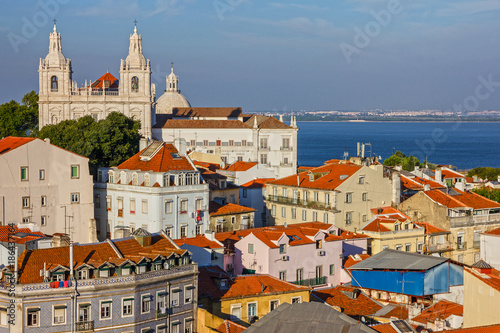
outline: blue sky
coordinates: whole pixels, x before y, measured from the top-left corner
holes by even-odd
[[[108,70],[119,79],[119,61],[128,55],[129,34],[133,31],[133,21],[137,19],[145,56],[151,60],[154,82],[161,93],[165,88],[165,77],[170,71],[170,62],[174,61],[182,92],[194,106],[240,106],[247,111],[268,110],[425,109],[449,109],[475,95],[480,76],[494,82],[487,98],[481,98],[478,109],[500,110],[500,78],[500,0],[440,0],[352,0],[293,2],[238,0],[173,0],[155,1],[121,0],[82,1],[54,0],[29,1],[18,0],[2,3],[0,13],[0,103],[14,99],[19,101],[26,92],[38,89],[38,59],[46,56],[54,16],[61,34],[64,55],[72,60],[74,80],[81,84],[86,80],[95,80]]]

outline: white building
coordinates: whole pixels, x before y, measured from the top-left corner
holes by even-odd
[[[500,271],[500,259],[499,255],[500,251],[500,228],[497,228],[480,234],[480,258],[489,264],[496,269]]]
[[[50,36],[49,52],[44,59],[40,59],[39,70],[39,124],[40,130],[44,125],[56,124],[62,121],[89,115],[97,120],[106,118],[110,112],[119,112],[142,122],[141,134],[149,138],[151,137],[151,126],[154,115],[155,87],[151,82],[151,68],[149,60],[145,59],[142,49],[142,37],[137,32],[137,26],[130,36],[130,42],[129,53],[125,60],[121,60],[120,67],[120,78],[119,82],[111,75],[105,75],[103,80],[99,80],[79,86],[72,78],[72,71],[71,60],[66,58],[62,52],[61,35],[54,24],[54,29]]]
[[[226,176],[228,181],[233,183],[237,185],[241,185],[255,179],[260,178],[273,178],[275,173],[264,165],[254,162],[237,161],[230,165],[229,165],[222,169],[218,169],[216,173]]]
[[[72,241],[81,243],[94,242],[96,238],[96,233],[94,217],[94,207],[92,199],[93,189],[93,179],[89,172],[88,162],[87,158],[50,144],[49,139],[43,140],[32,138],[8,137],[0,140],[0,225],[6,225],[12,223],[35,223],[44,234],[65,233],[69,235]]]
[[[157,141],[153,141],[149,146],[118,166],[109,168],[100,168],[98,172],[98,181],[94,186],[96,223],[98,227],[99,239],[110,238],[119,238],[127,235],[136,229],[140,228],[153,232],[165,231],[167,235],[173,238],[180,238],[203,234],[208,228],[208,211],[209,193],[208,184],[204,182],[199,173],[189,158],[185,154],[185,148],[177,148],[172,144]],[[182,145],[182,140],[177,140],[178,146]]]
[[[240,204],[247,207],[250,207],[256,210],[254,217],[254,228],[263,227],[266,225],[266,215],[265,192],[265,183],[276,179],[272,178],[258,178],[245,183],[240,186]]]
[[[156,118],[157,122],[152,131],[155,139],[166,141],[171,141],[177,138],[185,138],[189,150],[212,154],[219,156],[225,165],[234,163],[238,161],[253,162],[258,162],[273,172],[275,178],[285,177],[296,173],[297,161],[297,129],[294,118],[290,126],[275,118],[261,115],[251,115],[243,114],[241,108],[180,108],[173,108],[172,114],[158,114]]]

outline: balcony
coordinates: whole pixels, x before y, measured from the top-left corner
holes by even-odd
[[[268,197],[267,201],[271,202],[275,202],[284,204],[295,205],[307,206],[308,208],[322,210],[329,210],[336,211],[335,207],[333,207],[326,203],[318,201],[309,201],[305,200],[297,199],[281,196],[272,195],[268,195]]]
[[[169,310],[171,309],[164,308],[162,309],[158,309],[156,312],[156,318],[158,319],[166,317],[169,315]]]
[[[322,276],[320,277],[313,278],[302,280],[298,280],[291,283],[304,286],[309,286],[313,287],[315,286],[326,285],[326,276]]]
[[[467,243],[465,242],[457,242],[457,246],[456,248],[457,250],[461,250],[462,251],[467,250]]]
[[[427,253],[435,253],[451,251],[452,249],[451,244],[448,242],[446,242],[442,244],[438,244],[430,245],[427,247],[426,247],[424,251]]]
[[[283,151],[293,151],[293,148],[291,147],[285,147],[287,146],[283,147],[284,146],[280,147],[280,150]]]
[[[79,332],[90,331],[94,331],[94,321],[78,321],[80,322],[76,322],[76,331]]]

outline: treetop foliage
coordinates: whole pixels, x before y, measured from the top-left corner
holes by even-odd
[[[486,167],[479,167],[472,169],[468,172],[467,176],[470,177],[477,176],[482,179],[485,180],[487,179],[491,181],[495,181],[497,180],[499,175],[500,175],[500,168]]]
[[[9,102],[0,105],[0,138],[9,136],[26,137],[37,131],[38,127],[38,96],[35,91],[31,91],[24,96],[21,104],[13,100]]]

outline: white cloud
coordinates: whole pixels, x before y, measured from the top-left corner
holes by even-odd
[[[468,15],[480,13],[500,10],[500,2],[497,0],[484,0],[480,1],[474,1],[458,3],[451,3],[448,7],[440,9],[435,13],[439,16],[453,16]]]

